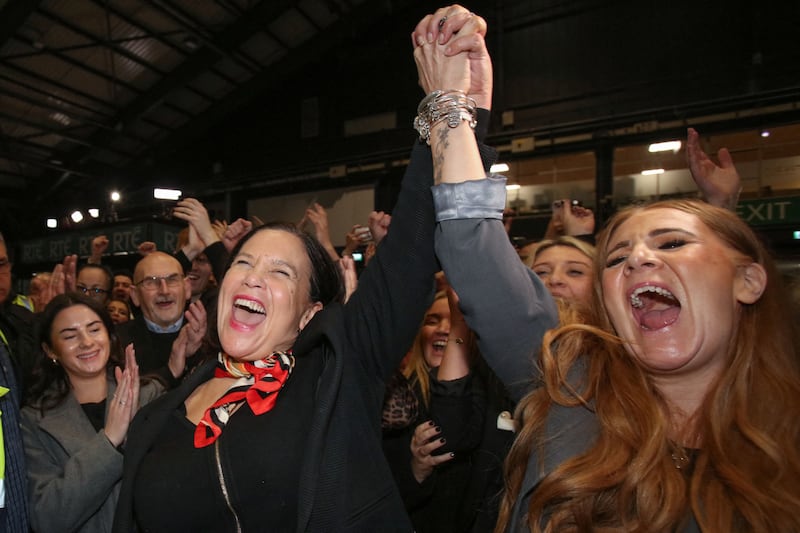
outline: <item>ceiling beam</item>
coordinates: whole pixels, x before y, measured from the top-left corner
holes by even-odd
[[[159,104],[174,90],[185,86],[194,80],[222,57],[220,50],[234,50],[248,39],[256,32],[261,30],[267,22],[272,20],[294,5],[293,0],[263,0],[214,38],[215,49],[205,46],[193,54],[119,112],[111,122],[124,131],[125,125],[141,119],[143,115]],[[106,146],[112,141],[105,132],[99,131],[90,137],[89,141],[93,145],[100,147]],[[93,150],[79,147],[72,155],[73,161],[91,159]]]
[[[5,45],[7,42],[25,22],[36,9],[42,0],[9,0],[0,12],[0,46]]]

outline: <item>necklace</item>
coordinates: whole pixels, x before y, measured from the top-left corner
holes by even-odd
[[[671,453],[671,457],[674,465],[676,469],[681,470],[689,465],[690,459],[684,448],[676,446]]]

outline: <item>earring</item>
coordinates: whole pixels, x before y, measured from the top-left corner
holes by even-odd
[[[57,359],[53,358],[51,359],[53,364],[53,365],[58,366],[58,362]]]

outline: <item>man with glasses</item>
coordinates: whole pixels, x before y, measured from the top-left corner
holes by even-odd
[[[196,303],[185,313],[191,290],[180,263],[171,255],[161,252],[153,252],[140,260],[135,267],[133,283],[130,294],[132,302],[140,308],[141,313],[132,320],[118,326],[117,332],[123,347],[133,342],[140,374],[156,374],[169,387],[175,386],[185,371],[186,357],[195,354],[205,333],[205,312],[201,303]],[[181,330],[184,326],[186,331],[181,338]]]

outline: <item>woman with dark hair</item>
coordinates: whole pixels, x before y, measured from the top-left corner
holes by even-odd
[[[163,391],[159,385],[147,382],[140,386],[135,357],[131,347],[126,350],[126,369],[120,369],[121,351],[110,317],[97,300],[74,292],[53,297],[41,315],[40,339],[42,352],[35,364],[34,375],[22,412],[22,428],[28,472],[32,529],[36,531],[108,531],[111,526],[122,474],[123,455],[122,450],[130,423],[140,403],[145,404]]]
[[[144,531],[411,531],[411,526],[381,448],[380,417],[385,384],[408,349],[431,300],[437,263],[433,249],[434,218],[430,190],[432,171],[430,153],[426,144],[418,141],[414,147],[392,218],[392,225],[347,303],[341,304],[343,292],[337,268],[317,241],[288,226],[263,226],[251,232],[231,254],[231,265],[220,282],[216,326],[221,349],[217,358],[198,367],[178,387],[144,409],[134,420],[126,449],[125,472],[114,527],[117,532]],[[452,5],[451,16],[467,16],[467,9]],[[477,25],[460,32],[457,40],[482,29]]]
[[[614,216],[597,239],[592,302],[584,323],[571,322],[543,334],[543,326],[553,325],[552,298],[516,258],[500,220],[504,199],[504,179],[484,178],[474,140],[463,131],[439,128],[431,134],[435,173],[442,181],[434,191],[438,222],[436,250],[447,278],[459,295],[463,314],[478,338],[481,352],[519,403],[515,416],[519,432],[507,459],[505,496],[495,531],[742,531],[800,531],[800,422],[800,373],[783,291],[769,255],[753,231],[732,212],[695,200],[674,200],[628,209]],[[424,47],[424,59],[430,63],[446,62],[444,44]],[[484,46],[480,42],[466,55],[469,62],[489,59]],[[415,34],[436,30],[434,17]]]

